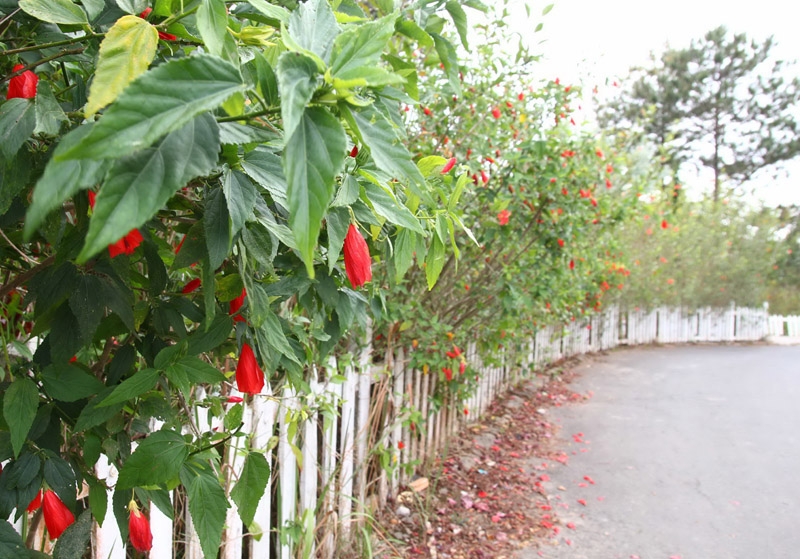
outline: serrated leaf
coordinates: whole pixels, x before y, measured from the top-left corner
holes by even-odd
[[[266,227],[259,223],[249,223],[242,231],[242,244],[244,245],[246,253],[258,263],[263,268],[268,270],[272,268],[272,262],[277,253],[277,247]]]
[[[53,93],[49,83],[43,80],[39,80],[37,87],[37,92],[35,100],[35,104],[36,126],[33,133],[54,136],[58,135],[61,128],[62,123],[67,122],[68,118],[59,104]]]
[[[246,222],[252,218],[254,214],[253,210],[256,196],[257,194],[254,185],[246,175],[238,171],[226,169],[222,178],[222,186],[225,197],[230,218],[230,234],[232,238],[241,230]]]
[[[413,257],[417,240],[417,236],[409,230],[404,229],[399,232],[394,245],[394,252],[393,259],[396,277],[398,282],[403,278],[413,262]]]
[[[224,0],[201,0],[196,16],[196,20],[197,28],[209,52],[216,56],[221,56],[223,52],[224,39],[227,33],[227,27],[228,17]]]
[[[29,15],[41,21],[56,24],[84,24],[88,23],[87,17],[84,11],[80,7],[69,0],[19,0],[19,8]]]
[[[438,235],[433,235],[432,241],[425,260],[425,267],[427,284],[429,290],[434,287],[444,266],[445,260],[445,248],[443,243],[440,239]]]
[[[11,442],[15,458],[19,455],[38,410],[39,396],[37,387],[30,379],[23,377],[17,377],[6,390],[3,400],[3,414],[11,434]]]
[[[269,346],[295,363],[301,364],[294,352],[285,334],[279,317],[268,307],[268,306],[261,309],[263,316],[263,321],[259,330]]]
[[[79,416],[74,429],[77,432],[81,432],[101,424],[105,422],[116,415],[122,407],[122,403],[112,406],[104,407],[100,406],[104,398],[111,394],[115,388],[109,387],[95,397],[84,407]]]
[[[468,40],[468,33],[467,16],[461,5],[461,3],[455,0],[451,0],[446,3],[446,9],[450,15],[456,28],[462,44],[467,51],[469,51]]]
[[[328,64],[334,40],[339,33],[339,28],[332,10],[327,0],[309,0],[299,4],[297,9],[292,12],[287,23],[287,32],[284,41],[289,49],[312,53]]]
[[[391,123],[372,106],[351,113],[354,121],[377,166],[399,180],[407,180],[415,193],[422,198],[425,185],[424,178],[417,167],[413,162],[410,154]]]
[[[349,210],[343,207],[335,207],[330,209],[326,217],[326,225],[328,237],[328,268],[330,274],[333,271],[343,247],[344,240],[351,221]]]
[[[290,137],[300,122],[306,108],[321,80],[321,76],[315,62],[307,56],[294,52],[284,52],[279,59],[277,67],[278,86],[281,98],[281,112],[285,137]]]
[[[96,70],[85,111],[87,118],[114,101],[130,82],[145,72],[155,56],[158,44],[158,31],[144,19],[131,15],[125,15],[117,20],[113,26],[109,29],[100,45]]]
[[[271,4],[263,0],[247,0],[248,3],[261,13],[269,18],[274,19],[282,23],[287,23],[289,20],[290,12],[283,7]]]
[[[130,377],[118,385],[111,394],[98,404],[98,407],[106,407],[126,402],[131,399],[139,396],[153,389],[159,377],[159,370],[147,368],[139,370]]]
[[[85,274],[80,276],[69,298],[70,308],[78,323],[81,341],[85,345],[90,343],[99,324],[104,315],[105,308],[104,301],[98,296],[103,290],[103,283],[97,276],[90,274]]]
[[[129,84],[80,145],[56,156],[60,160],[117,158],[148,147],[161,137],[188,124],[195,117],[220,105],[233,94],[245,90],[239,70],[228,62],[214,56],[202,54],[173,60],[151,69]]]
[[[182,436],[176,432],[165,429],[151,434],[141,442],[133,453],[123,465],[116,486],[117,490],[151,486],[162,484],[177,478],[189,454],[189,448]]]
[[[342,169],[345,157],[346,135],[338,119],[323,108],[311,107],[304,112],[302,119],[295,132],[287,141],[283,159],[285,173],[288,185],[289,221],[299,252],[305,264],[309,277],[314,277],[313,257],[323,217],[335,192],[335,178]]]
[[[238,481],[231,491],[231,497],[237,506],[240,517],[245,525],[249,527],[253,522],[257,506],[264,494],[270,478],[271,472],[269,464],[262,453],[252,452],[246,456],[243,468]]]
[[[24,227],[25,238],[29,239],[47,215],[81,190],[89,188],[101,181],[106,171],[110,166],[110,162],[103,160],[57,160],[59,155],[81,144],[94,125],[88,124],[77,128],[63,137],[54,152],[53,156],[45,168],[43,175],[38,181],[34,189],[32,203],[27,212]]]
[[[36,126],[35,105],[33,100],[20,98],[13,98],[6,101],[0,107],[0,151],[6,160],[10,160],[34,131]]]
[[[211,191],[206,200],[206,211],[204,219],[206,243],[212,272],[220,266],[227,256],[231,247],[232,238],[230,234],[230,218],[225,197],[220,187]],[[208,285],[207,278],[204,277],[204,284]]]
[[[242,167],[246,174],[268,191],[273,200],[285,208],[288,207],[287,190],[287,185],[280,157],[263,147],[258,147],[245,155],[241,162]]]
[[[71,402],[86,398],[103,390],[105,385],[80,367],[69,364],[53,364],[42,370],[42,379],[45,391],[51,398],[66,402]]]
[[[361,25],[351,27],[336,37],[331,54],[331,66],[330,70],[333,77],[339,80],[346,81],[366,78],[370,69],[378,65],[381,56],[394,32],[394,24],[397,19],[397,14],[393,14],[371,22]]]
[[[181,480],[186,488],[189,502],[189,509],[194,527],[197,532],[203,552],[205,557],[217,557],[226,515],[226,511],[230,505],[220,484],[219,480],[210,467],[204,464],[193,463],[190,467],[183,468],[180,474]]]
[[[185,356],[173,366],[182,369],[184,373],[192,384],[211,384],[221,382],[225,380],[225,376],[219,370],[208,363],[197,357],[191,356]]]
[[[50,487],[68,507],[73,508],[76,501],[77,478],[74,471],[68,462],[51,451],[46,450],[47,460],[45,460],[43,469],[44,479]]]
[[[425,234],[419,221],[410,211],[407,207],[398,201],[393,194],[383,187],[368,182],[363,185],[366,196],[375,212],[382,217],[393,223],[402,227],[410,229],[420,234]]]
[[[220,315],[215,318],[207,330],[201,329],[188,336],[188,355],[195,355],[209,351],[217,347],[225,341],[229,336],[233,326],[233,320],[227,315]]]
[[[211,115],[201,115],[183,127],[170,133],[157,145],[120,160],[112,168],[108,179],[98,194],[84,247],[78,257],[78,261],[84,261],[128,233],[131,229],[139,227],[156,214],[177,191],[193,178],[207,174],[213,169],[217,161],[219,146],[218,126]]]

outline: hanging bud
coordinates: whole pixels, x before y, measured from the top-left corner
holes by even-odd
[[[59,498],[53,491],[48,489],[44,494],[43,499],[43,515],[50,539],[57,539],[63,532],[63,531],[75,521],[74,515]]]
[[[244,342],[241,352],[235,375],[238,390],[243,393],[254,394],[260,393],[263,388],[265,381],[263,372],[259,366],[251,346]]]
[[[351,224],[345,237],[343,250],[345,266],[345,270],[349,280],[354,289],[372,280],[371,259],[368,247],[365,240],[359,232],[355,225]]]
[[[135,501],[131,500],[128,507],[130,515],[129,518],[129,536],[131,543],[135,549],[141,552],[151,551],[153,538],[148,519],[142,513],[139,509]]]

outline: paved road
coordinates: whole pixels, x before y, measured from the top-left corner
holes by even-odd
[[[591,400],[553,410],[550,418],[562,426],[558,435],[568,456],[568,465],[552,464],[547,472],[554,511],[561,520],[560,533],[542,548],[522,551],[517,559],[637,559],[797,559],[800,555],[800,346],[698,346],[625,349],[580,365],[574,390],[594,392]]]

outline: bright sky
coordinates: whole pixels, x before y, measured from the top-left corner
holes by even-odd
[[[711,29],[723,24],[732,32],[743,32],[760,42],[771,35],[777,43],[772,54],[787,60],[800,60],[800,3],[793,0],[581,0],[510,0],[513,12],[525,3],[530,7],[533,22],[530,29],[521,31],[529,40],[534,52],[542,54],[544,58],[540,67],[543,79],[561,78],[562,83],[582,81],[587,88],[615,79],[624,78],[630,66],[647,64],[650,51],[661,52],[666,44],[681,49]],[[796,180],[782,179],[759,189],[767,203],[800,203],[800,163],[791,170]],[[552,1],[555,5],[548,15],[541,17],[541,10]],[[543,29],[534,35],[532,27],[543,21]]]

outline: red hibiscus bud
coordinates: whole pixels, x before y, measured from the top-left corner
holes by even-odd
[[[349,280],[354,289],[372,280],[371,259],[367,243],[354,224],[350,224],[349,228],[344,241],[343,253],[344,253],[345,270]]]
[[[455,359],[457,356],[454,352],[450,351],[447,351],[446,354],[448,358]]]
[[[167,41],[175,41],[177,40],[177,36],[173,34],[160,31],[158,31],[158,35],[159,39]]]
[[[405,448],[405,445],[403,441],[398,441],[397,446],[398,449],[401,450]]]
[[[38,80],[39,78],[34,72],[27,70],[21,74],[13,77],[9,82],[7,94],[7,99],[18,98],[26,98],[28,99],[35,98]],[[23,64],[18,64],[12,68],[15,73],[25,67]]]
[[[151,7],[147,7],[144,11],[139,14],[139,17],[143,19],[145,19],[152,13],[152,9]]]
[[[201,284],[201,280],[198,278],[194,278],[183,287],[182,292],[183,294],[187,294],[192,292],[199,288]]]
[[[243,402],[243,398],[238,396],[229,396],[227,399],[227,403],[232,403],[234,404]]]
[[[574,269],[575,265],[574,260],[570,260],[569,265],[569,269],[572,270]]]
[[[43,493],[41,489],[33,499],[32,499],[27,508],[27,512],[33,512],[41,506],[42,502]]]
[[[151,551],[153,538],[148,519],[140,511],[135,501],[131,500],[128,507],[130,512],[129,521],[129,536],[131,543],[135,549],[141,552]]]
[[[48,489],[43,496],[43,514],[46,526],[51,540],[56,539],[63,533],[65,529],[73,523],[75,519],[73,514],[52,490]]]
[[[447,174],[455,165],[457,161],[455,157],[451,157],[448,161],[444,166],[441,171],[441,174]]]
[[[459,372],[462,376],[465,372],[466,368],[466,361],[461,360],[459,367]]]
[[[563,239],[559,238],[558,240],[557,238],[557,242],[560,248],[565,246],[565,241]]]
[[[425,107],[424,109],[423,107],[423,111],[426,116],[430,116],[432,115],[432,111],[429,107]]]
[[[497,217],[499,225],[503,226],[507,224],[509,220],[511,214],[509,210],[501,210],[497,215]]]
[[[184,236],[174,250],[174,253],[177,254],[179,253],[187,237],[188,236]],[[91,194],[90,196],[90,203],[91,201]]]
[[[668,222],[666,220],[662,220],[662,221],[661,225],[662,229],[667,229],[669,226]]]
[[[443,366],[442,371],[444,374],[447,381],[452,381],[453,377],[453,371],[449,368],[444,367]]]
[[[357,145],[354,145],[349,154],[351,156],[349,157],[355,158],[358,154],[359,150]]]
[[[229,306],[229,315],[235,315],[233,319],[235,323],[236,322],[244,322],[245,320],[243,316],[239,314],[237,314],[243,305],[244,300],[246,296],[246,290],[247,289],[243,288],[241,294],[237,297],[230,301]]]
[[[253,351],[247,343],[244,342],[235,374],[237,387],[240,392],[250,394],[259,394],[263,388],[265,381],[263,372],[259,366]]]
[[[498,107],[494,107],[491,112],[492,116],[496,119],[498,119],[500,118],[502,114],[499,108]]]
[[[489,181],[489,175],[482,170],[481,170],[480,174],[481,176],[481,181],[484,183],[482,184],[487,184]]]
[[[518,95],[518,99],[519,101],[523,101],[525,97],[525,94],[522,92],[521,91]]]
[[[88,190],[88,202],[92,210],[94,209],[96,200],[96,194],[95,192],[90,190],[89,192]]]
[[[133,229],[125,236],[115,243],[108,245],[108,249],[110,257],[113,258],[121,254],[131,255],[143,240],[142,236],[138,229]]]
[[[604,157],[603,151],[599,149],[595,151],[597,152],[596,153],[597,157],[602,158]]]

